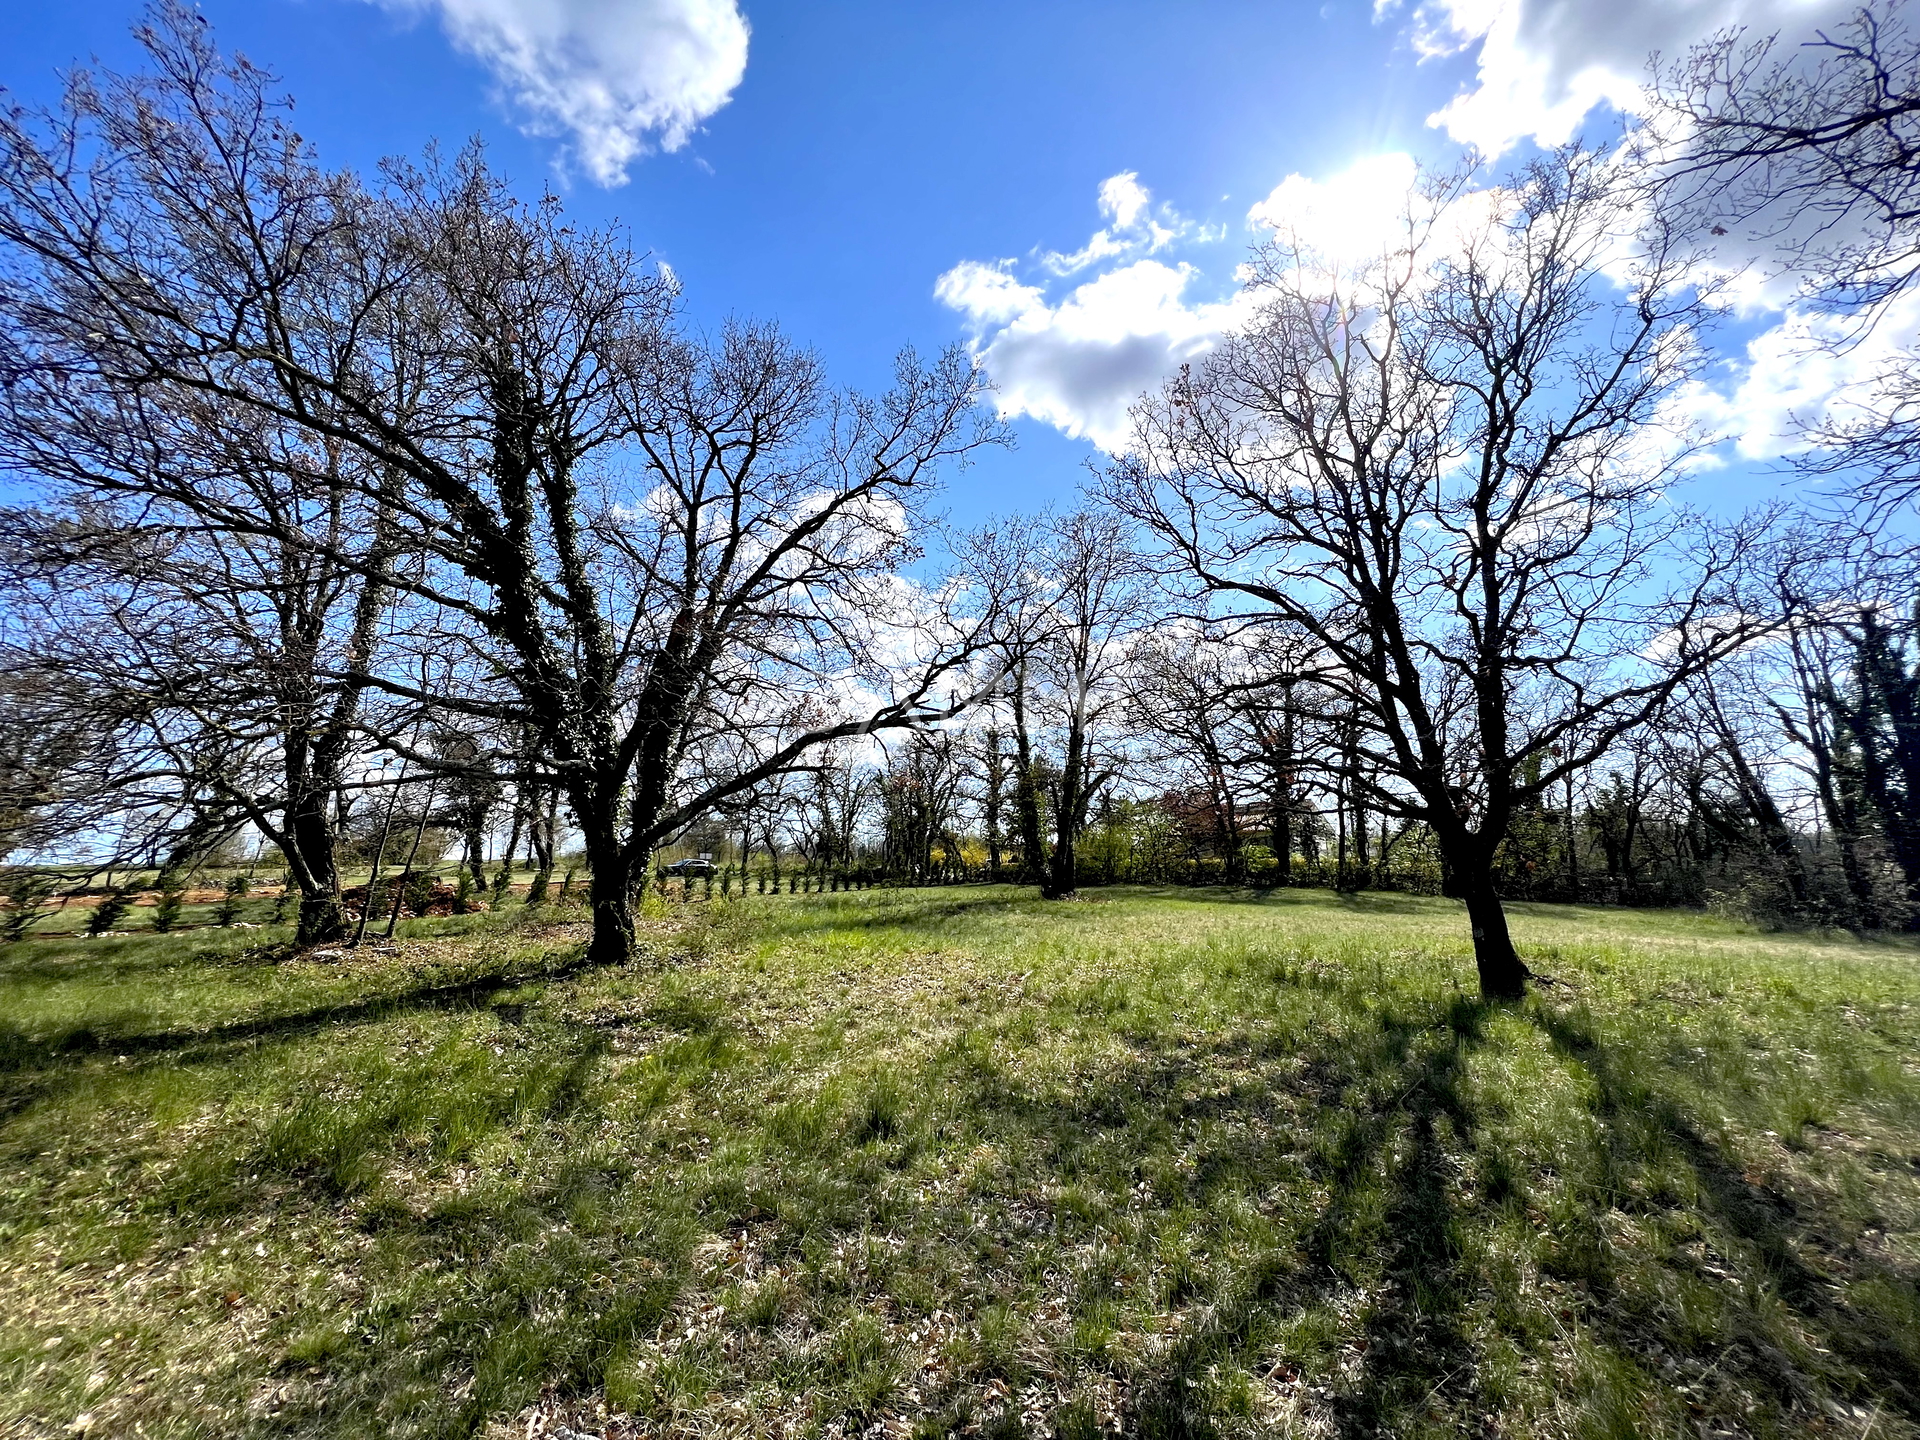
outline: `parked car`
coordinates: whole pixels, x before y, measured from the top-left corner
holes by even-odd
[[[664,874],[671,877],[682,878],[700,878],[716,876],[719,872],[719,867],[710,859],[699,857],[691,857],[671,863],[664,868]]]

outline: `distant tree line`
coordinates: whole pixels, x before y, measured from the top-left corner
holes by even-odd
[[[323,169],[268,74],[217,50],[199,16],[170,0],[150,12],[140,74],[75,71],[58,106],[0,114],[0,462],[31,494],[0,517],[0,848],[178,877],[242,835],[273,851],[297,895],[301,944],[345,935],[344,869],[412,871],[452,851],[466,893],[502,896],[519,870],[541,896],[568,852],[589,884],[594,960],[632,956],[635,906],[668,855],[709,852],[735,877],[1018,880],[1057,900],[1115,881],[1400,888],[1461,898],[1486,994],[1518,995],[1529,977],[1506,931],[1506,899],[1720,906],[1781,922],[1920,928],[1920,574],[1906,534],[1916,490],[1913,349],[1897,345],[1843,423],[1808,419],[1803,465],[1846,477],[1822,506],[1706,515],[1676,495],[1717,437],[1688,420],[1739,249],[1795,274],[1830,346],[1857,344],[1916,274],[1916,47],[1896,6],[1868,6],[1846,32],[1799,49],[1728,33],[1664,69],[1626,146],[1569,145],[1501,175],[1473,163],[1420,182],[1382,253],[1355,260],[1278,230],[1247,261],[1247,321],[1134,407],[1132,436],[1076,506],[952,532],[927,502],[941,475],[1004,438],[966,354],[901,358],[884,395],[833,390],[816,357],[766,324],[688,325],[675,282],[613,230],[574,227],[555,199],[520,200],[474,150],[388,162],[371,178]]]
[[[1777,602],[1764,640],[1675,690],[1654,720],[1548,787],[1538,781],[1557,756],[1542,752],[1517,779],[1533,793],[1516,807],[1492,859],[1493,884],[1503,898],[1633,905],[1711,905],[1766,921],[1912,929],[1920,912],[1920,607],[1911,566],[1788,559],[1810,536],[1780,542]],[[1438,841],[1426,824],[1374,801],[1376,777],[1358,773],[1359,728],[1331,693],[1298,676],[1278,688],[1254,684],[1246,639],[1220,630],[1190,634],[1173,647],[1148,622],[1108,679],[1126,701],[1081,740],[1100,760],[1074,841],[1078,883],[1219,883],[1447,893],[1452,882]],[[1055,873],[1067,733],[1031,668],[1020,706],[1004,693],[942,730],[904,735],[868,761],[826,754],[802,784],[756,795],[760,863],[810,870],[867,869],[901,880],[994,879],[1047,886]],[[687,842],[735,858],[724,826],[694,831]],[[1027,726],[1025,760],[1016,739],[1015,708]]]

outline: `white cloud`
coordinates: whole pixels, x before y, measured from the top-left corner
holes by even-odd
[[[1093,234],[1080,250],[1069,253],[1049,251],[1042,258],[1042,263],[1056,275],[1070,275],[1106,260],[1133,253],[1155,253],[1192,232],[1193,227],[1170,206],[1153,207],[1150,192],[1140,183],[1136,172],[1128,171],[1104,179],[1098,190],[1098,208],[1109,224]]]
[[[1052,294],[1044,258],[1035,277],[1024,278],[1012,259],[960,262],[937,279],[935,296],[966,319],[974,355],[994,387],[1003,416],[1028,416],[1113,451],[1129,440],[1128,408],[1135,399],[1214,347],[1224,332],[1247,320],[1262,297],[1243,289],[1221,300],[1195,299],[1203,283],[1194,265],[1121,252],[1059,295]],[[1792,419],[1845,415],[1850,391],[1887,368],[1900,334],[1920,333],[1920,296],[1910,317],[1893,316],[1879,332],[1885,343],[1840,354],[1818,345],[1834,322],[1795,310],[1757,338],[1713,380],[1690,387],[1649,442],[1671,447],[1690,426],[1731,437],[1743,458],[1776,457],[1794,446]],[[1250,224],[1287,239],[1308,264],[1329,263],[1346,271],[1342,284],[1351,285],[1372,259],[1407,241],[1409,194],[1419,175],[1414,161],[1403,153],[1370,156],[1326,180],[1290,174],[1247,211]],[[1491,213],[1510,202],[1510,193],[1496,186],[1458,196],[1421,241],[1426,254],[1443,252],[1483,226]],[[1776,313],[1783,302],[1753,289],[1741,293],[1743,313]],[[1416,199],[1411,208],[1422,220],[1435,221]]]
[[[1591,0],[1419,0],[1408,25],[1412,42],[1427,57],[1476,50],[1476,81],[1428,119],[1455,139],[1495,158],[1526,140],[1545,146],[1569,141],[1595,113],[1633,114],[1646,106],[1652,62],[1679,63],[1691,48],[1721,33],[1740,32],[1751,43],[1779,36],[1773,55],[1784,63],[1816,63],[1800,42],[1855,15],[1859,0],[1623,0],[1603,6]],[[1722,277],[1721,302],[1745,316],[1783,309],[1800,291],[1801,280],[1783,260],[1800,242],[1843,243],[1853,222],[1805,207],[1765,209],[1707,237],[1718,179],[1708,176],[1690,207],[1702,216],[1699,239],[1711,247],[1708,265]],[[1687,136],[1676,122],[1666,139],[1671,155],[1684,152]],[[1376,0],[1376,15],[1386,16],[1415,0]]]
[[[1476,51],[1476,80],[1429,120],[1456,140],[1496,156],[1526,140],[1548,146],[1570,140],[1597,110],[1631,114],[1644,105],[1651,56],[1678,62],[1690,48],[1724,31],[1741,30],[1752,41],[1779,34],[1778,58],[1793,64],[1801,41],[1852,16],[1860,0],[1620,0],[1603,6],[1590,0],[1421,0],[1411,16],[1411,42],[1426,56]],[[1707,269],[1720,272],[1722,304],[1741,318],[1777,317],[1777,323],[1753,337],[1713,376],[1677,399],[1675,410],[1730,439],[1730,454],[1749,461],[1772,459],[1808,449],[1806,430],[1867,418],[1886,403],[1885,378],[1909,363],[1904,349],[1920,328],[1920,298],[1898,299],[1867,337],[1805,303],[1801,277],[1781,260],[1812,226],[1833,226],[1833,216],[1803,208],[1797,213],[1767,213],[1717,234]],[[1398,11],[1403,0],[1377,0],[1377,15]],[[1711,182],[1698,200],[1704,211],[1712,210]],[[1830,245],[1847,237],[1831,227],[1821,238]]]
[[[629,165],[655,143],[669,151],[681,147],[699,124],[726,104],[745,73],[749,30],[735,0],[373,0],[391,10],[412,14],[433,11],[455,46],[485,63],[532,133],[565,137],[568,158],[601,185],[623,184]]]
[[[1113,451],[1122,447],[1128,436],[1127,409],[1134,399],[1217,342],[1240,301],[1194,304],[1184,294],[1196,273],[1191,267],[1142,258],[1077,286],[1058,304],[1047,304],[1032,287],[1016,287],[1027,303],[1012,313],[1000,303],[1008,290],[972,282],[978,276],[964,265],[942,277],[935,293],[968,316],[976,331],[975,354],[995,386],[997,405],[1004,416],[1028,415]]]
[[[1569,140],[1596,106],[1630,113],[1640,104],[1650,56],[1657,51],[1671,59],[1723,29],[1746,26],[1757,37],[1781,28],[1796,35],[1851,14],[1858,0],[1612,0],[1426,0],[1412,13],[1411,40],[1424,56],[1449,55],[1478,47],[1476,83],[1429,118],[1455,139],[1497,157],[1525,138],[1547,146]],[[1379,0],[1377,15],[1398,9],[1397,0]]]
[[[1884,379],[1905,369],[1912,336],[1920,332],[1920,293],[1906,292],[1889,304],[1866,335],[1832,316],[1798,305],[1789,308],[1779,323],[1755,336],[1729,367],[1728,383],[1722,387],[1701,387],[1688,397],[1689,407],[1705,425],[1730,437],[1735,453],[1744,460],[1773,459],[1809,448],[1802,427],[1836,427],[1872,418],[1885,402]]]
[[[1010,272],[1013,260],[1002,260],[991,264],[965,260],[939,277],[935,286],[935,296],[945,304],[967,315],[978,326],[1004,324],[1037,308],[1043,308],[1043,293],[1039,288],[1019,283]]]
[[[1098,210],[1106,223],[1077,253],[1043,252],[1037,257],[1040,284],[1020,279],[1014,260],[962,261],[937,278],[935,297],[964,317],[973,336],[972,351],[994,386],[1002,416],[1030,416],[1111,450],[1124,446],[1128,432],[1127,409],[1136,398],[1215,343],[1242,299],[1196,303],[1187,297],[1198,272],[1191,266],[1150,258],[1178,240],[1207,241],[1219,236],[1197,228],[1166,205],[1156,206],[1135,171],[1110,176],[1097,189]],[[1098,269],[1059,298],[1048,298],[1046,280]]]
[[[1138,181],[1137,172],[1128,171],[1108,178],[1099,186],[1098,201],[1100,210],[1116,226],[1123,229],[1134,226],[1150,203],[1150,194]]]
[[[1041,284],[1020,279],[1013,260],[960,262],[937,279],[934,295],[965,318],[973,335],[973,354],[993,384],[1002,416],[1029,416],[1110,450],[1123,448],[1129,436],[1128,408],[1136,399],[1215,346],[1224,332],[1249,316],[1259,297],[1241,289],[1220,300],[1194,299],[1201,273],[1192,265],[1152,257],[1179,237],[1194,241],[1214,239],[1162,206],[1157,219],[1148,192],[1131,171],[1103,181],[1097,199],[1108,224],[1075,256],[1046,252],[1039,261]],[[1409,156],[1372,156],[1327,182],[1291,175],[1248,212],[1250,224],[1287,230],[1306,243],[1358,260],[1379,252],[1398,232],[1416,166]],[[1045,279],[1093,269],[1100,272],[1050,299]]]

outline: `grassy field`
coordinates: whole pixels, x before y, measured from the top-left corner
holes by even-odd
[[[283,958],[256,930],[21,944],[0,950],[0,1435],[871,1435],[1732,1436],[1920,1437],[1920,951],[1903,944],[1759,934],[1700,916],[1516,906],[1522,953],[1557,982],[1517,1008],[1479,1004],[1458,906],[1411,897],[1118,891],[1062,906],[986,887],[801,897],[696,907],[648,922],[649,963],[616,972],[582,968],[580,929],[523,911],[404,925],[400,943],[329,962]]]
[[[290,922],[298,909],[298,893],[283,891],[284,877],[279,873],[251,876],[247,895],[228,898],[224,889],[226,879],[243,871],[200,875],[183,893],[171,926],[175,932],[215,927],[256,930]],[[26,938],[41,940],[84,936],[103,894],[65,895],[58,889],[40,902],[25,929]],[[108,932],[114,936],[153,935],[160,907],[153,874],[135,876],[127,907]],[[443,864],[419,867],[449,889],[458,881],[459,867]],[[372,876],[369,868],[345,870],[340,878],[343,887],[365,886]],[[383,933],[392,896],[390,892],[370,922],[370,930]],[[532,878],[525,871],[511,886],[509,900],[525,897]],[[475,891],[473,908],[480,912],[490,907],[491,894]],[[553,876],[549,894],[557,895],[565,879],[565,873]]]

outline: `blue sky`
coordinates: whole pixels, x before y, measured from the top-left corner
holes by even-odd
[[[1081,477],[1116,390],[1206,344],[1206,306],[1226,298],[1254,232],[1248,210],[1290,176],[1325,183],[1398,152],[1447,163],[1466,140],[1521,151],[1629,99],[1649,48],[1683,45],[1733,14],[1765,22],[1785,0],[1596,4],[1588,0],[1433,0],[1417,9],[1358,0],[1294,3],[811,4],[700,0],[204,0],[220,41],[277,70],[298,100],[299,125],[329,163],[352,166],[478,135],[523,191],[553,185],[582,221],[618,220],[683,279],[690,313],[707,323],[731,314],[771,316],[820,350],[841,382],[879,384],[897,347],[993,342],[998,322],[940,277],[999,274],[1056,307],[1100,280],[1090,342],[1033,350],[1008,394],[1046,417],[1015,416],[1019,447],[955,478],[947,501],[959,519],[1066,496]],[[58,69],[90,55],[127,63],[132,4],[10,4],[0,11],[0,79],[22,99],[50,98]],[[1740,465],[1714,482],[1723,495],[1773,488]],[[1767,333],[1783,316],[1771,310],[1749,318],[1739,338]],[[1754,384],[1736,345],[1726,385]]]

